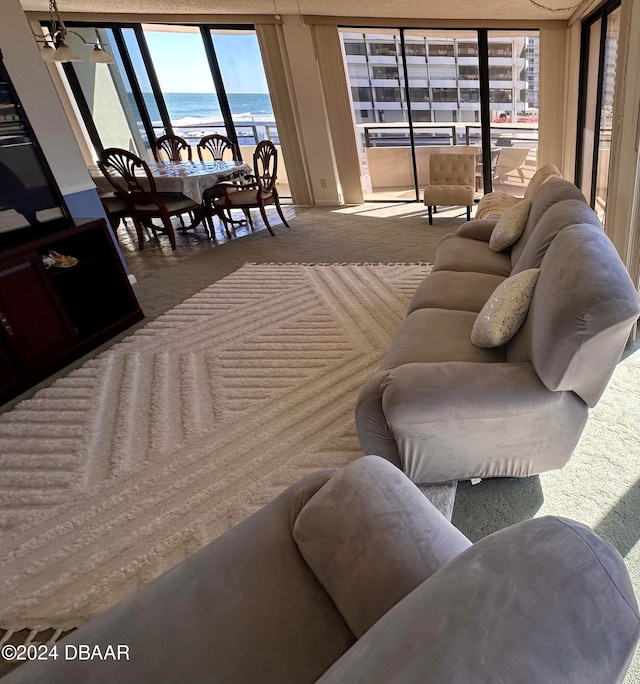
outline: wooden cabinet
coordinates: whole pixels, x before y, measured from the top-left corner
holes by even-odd
[[[0,405],[130,326],[143,317],[109,230],[103,220],[71,221],[66,205],[14,89],[0,52]],[[51,250],[75,258],[78,262],[67,268],[45,265],[43,259]]]
[[[0,260],[0,322],[2,326],[5,343],[24,368],[36,369],[53,355],[61,354],[72,345],[76,334],[63,308],[48,283],[40,259],[36,251],[29,251],[13,258]]]
[[[40,235],[31,232],[32,239],[13,245],[0,241],[0,277],[0,403],[7,400],[143,318],[142,314],[104,220],[68,223],[64,228]],[[51,250],[77,259],[77,263],[69,268],[45,267],[43,259]]]

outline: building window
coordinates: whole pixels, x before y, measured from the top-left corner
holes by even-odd
[[[351,89],[353,101],[356,102],[372,102],[372,89],[369,87],[352,87]]]
[[[431,110],[416,110],[412,112],[412,118],[414,122],[431,122]]]
[[[490,102],[503,104],[504,103],[512,103],[512,91],[509,89],[490,89],[489,92]]]
[[[396,88],[392,87],[374,87],[375,96],[375,100],[379,102],[401,102],[401,91],[399,87]]]
[[[511,58],[512,56],[512,43],[488,43],[488,57]]]
[[[366,56],[366,47],[365,43],[357,42],[359,43],[351,42],[345,42],[344,46],[345,48],[345,52],[347,55]]]
[[[409,97],[412,102],[429,102],[429,92],[428,88],[416,88],[409,87]]]
[[[479,80],[479,66],[464,66],[459,66],[459,80]]]
[[[473,88],[475,89],[461,88],[460,91],[460,102],[465,103],[475,103],[479,102],[479,89]]]
[[[372,67],[372,79],[377,80],[399,80],[398,68],[396,67]]]
[[[454,88],[433,88],[432,99],[435,102],[457,102],[457,90]]]
[[[428,53],[430,57],[454,57],[454,48],[453,44],[440,44],[436,43],[434,44],[429,44],[429,51]]]
[[[474,42],[458,42],[458,57],[478,57],[478,44]]]
[[[369,43],[369,54],[373,56],[391,56],[395,57],[397,53],[395,43]]]
[[[426,56],[426,45],[419,43],[407,43],[405,47],[406,47],[406,56],[417,56],[422,57]]]
[[[504,66],[489,66],[489,81],[502,80],[512,80],[513,73],[512,71],[512,67]]]

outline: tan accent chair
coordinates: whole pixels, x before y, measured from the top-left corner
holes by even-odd
[[[545,164],[537,170],[531,179],[525,192],[524,197],[519,197],[500,192],[495,192],[489,193],[482,197],[477,207],[475,219],[484,219],[490,216],[500,216],[513,206],[523,199],[531,199],[536,190],[550,179],[562,177],[560,172],[556,166],[552,164]],[[500,175],[500,163],[495,169]]]
[[[424,190],[424,204],[428,207],[429,225],[433,224],[432,209],[439,205],[450,206],[467,206],[467,221],[471,218],[470,212],[474,201],[474,193],[476,157],[471,154],[431,154],[429,161],[429,183]]]

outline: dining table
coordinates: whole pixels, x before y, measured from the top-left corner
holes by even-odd
[[[160,162],[150,161],[146,162],[155,183],[157,192],[172,192],[181,193],[198,203],[202,202],[202,195],[203,191],[219,182],[240,177],[251,172],[251,167],[248,163],[237,160],[226,160],[186,161],[175,162],[161,161]],[[105,177],[97,166],[90,166],[89,171],[99,193],[113,193],[113,187]],[[147,178],[141,177],[141,186],[145,186]]]

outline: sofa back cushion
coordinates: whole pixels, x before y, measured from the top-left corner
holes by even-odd
[[[581,682],[592,684],[621,684],[630,663],[640,632],[637,604],[625,565],[618,552],[585,526],[564,518],[544,517],[517,524],[483,538],[434,575],[392,609],[319,679],[318,684],[341,684],[348,683],[385,684],[459,683],[492,684],[500,682],[538,684]]]
[[[602,229],[589,224],[565,227],[554,239],[542,261],[540,274],[525,323],[507,347],[507,359],[514,362],[529,359],[544,385],[551,390],[571,390],[580,396],[588,406],[594,406],[602,394],[623,351],[632,325],[640,313],[637,291],[613,245]]]
[[[601,224],[595,212],[581,199],[571,199],[558,202],[546,210],[531,233],[527,242],[512,270],[511,276],[531,268],[539,267],[549,246],[558,233],[567,226],[585,223],[601,228]]]
[[[552,178],[560,178],[563,176],[554,164],[549,163],[544,165],[537,170],[532,177],[528,185],[524,195],[524,199],[530,199],[538,189],[542,185]]]
[[[572,183],[561,178],[552,178],[540,186],[531,198],[532,204],[525,228],[519,240],[511,248],[511,263],[512,267],[516,264],[539,221],[547,210],[554,204],[561,201],[571,199],[581,200],[586,203],[584,197],[578,188]]]
[[[367,456],[357,460],[336,473],[331,479],[307,504],[298,516],[293,531],[294,538],[304,559],[332,599],[354,634],[359,638],[386,612],[442,566],[469,546],[469,540],[448,522],[411,481],[398,468],[379,456]]]

